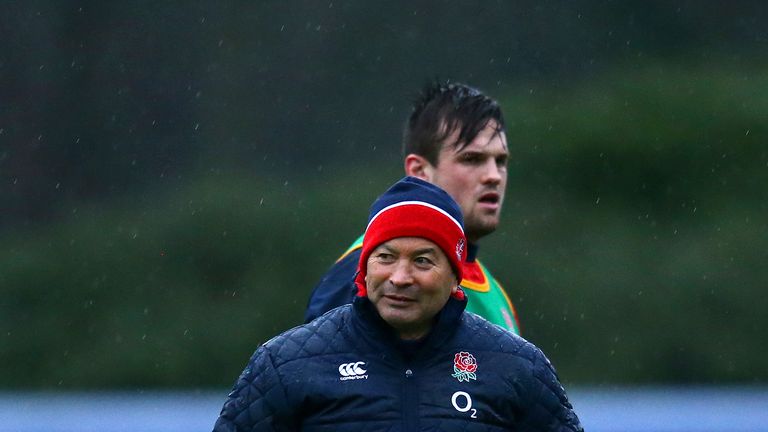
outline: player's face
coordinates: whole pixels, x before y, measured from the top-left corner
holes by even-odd
[[[366,285],[368,297],[384,320],[397,331],[402,339],[414,340],[425,336],[432,327],[433,319],[446,303],[452,291],[456,289],[458,281],[448,259],[440,248],[434,243],[426,239],[414,237],[402,237],[385,242],[374,249],[367,261]]]
[[[463,213],[466,233],[469,240],[474,241],[494,231],[498,225],[507,181],[507,165],[509,156],[505,134],[496,132],[496,123],[492,120],[470,144],[458,151],[451,145],[444,144],[439,154],[437,166],[429,170],[427,180],[448,192],[459,205]],[[446,139],[446,143],[454,143],[459,135],[457,130]]]

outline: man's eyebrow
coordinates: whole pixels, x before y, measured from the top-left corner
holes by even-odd
[[[388,252],[396,252],[393,248],[389,246],[385,243],[380,244],[382,245],[377,246],[374,250],[375,251],[382,250],[382,249],[387,251]]]
[[[417,249],[411,252],[412,255],[418,255],[429,254],[436,255],[436,247],[427,246],[427,247]],[[397,249],[390,246],[385,243],[378,246],[374,251],[380,250],[384,250],[388,252],[398,254],[403,252]]]
[[[427,247],[419,249],[418,249],[414,251],[413,255],[432,254],[436,254],[435,249],[434,247]]]

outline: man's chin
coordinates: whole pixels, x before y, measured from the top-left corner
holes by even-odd
[[[386,322],[392,326],[395,327],[407,326],[409,322],[413,320],[411,313],[407,308],[388,305],[381,305],[377,308],[379,314],[382,318]]]

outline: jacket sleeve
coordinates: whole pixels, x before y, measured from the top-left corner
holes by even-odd
[[[343,305],[351,303],[356,293],[356,288],[354,284],[354,280],[361,251],[362,250],[358,249],[345,256],[334,264],[327,272],[313,290],[310,296],[305,314],[305,323],[309,322],[330,310]]]
[[[533,346],[534,350],[532,374],[525,381],[525,387],[519,391],[526,400],[526,410],[522,417],[521,430],[530,431],[584,432],[580,422],[570,403],[553,367],[544,354],[537,348]]]
[[[246,432],[259,431],[272,432],[298,430],[298,425],[294,424],[295,419],[287,402],[284,389],[273,363],[269,351],[262,345],[255,352],[230,393],[213,428],[213,432]]]

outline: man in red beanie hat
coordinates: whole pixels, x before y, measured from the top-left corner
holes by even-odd
[[[311,322],[281,333],[258,348],[237,381],[222,410],[213,431],[336,431],[340,432],[393,431],[415,432],[420,431],[464,432],[483,431],[583,431],[550,362],[538,348],[518,336],[474,314],[464,312],[467,300],[459,284],[466,253],[466,240],[461,209],[445,191],[421,179],[406,176],[385,192],[372,206],[361,249],[356,280],[357,294],[352,303],[334,309]]]
[[[463,229],[463,217],[457,204],[442,189],[417,178],[407,177],[394,185],[372,205],[359,259],[356,283],[359,297],[367,296],[383,320],[393,328],[402,340],[416,340],[428,333],[435,317],[451,296],[465,302],[464,292],[459,289],[462,272],[462,263],[466,256],[466,240]]]

